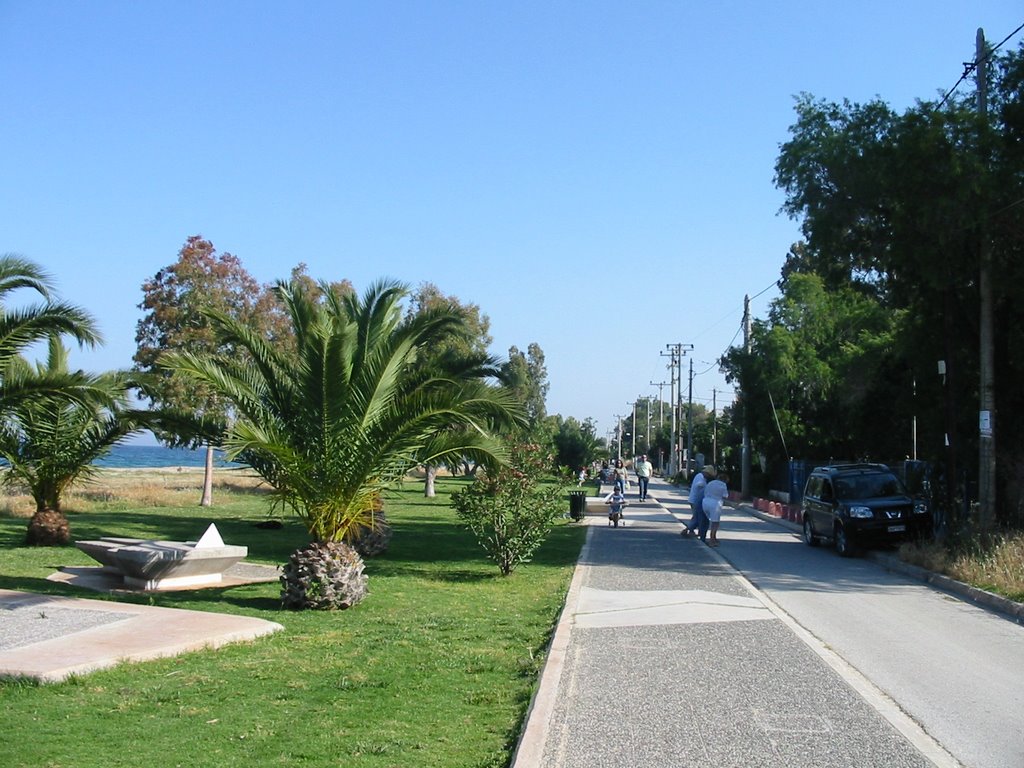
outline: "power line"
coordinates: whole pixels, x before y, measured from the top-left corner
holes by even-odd
[[[775,281],[769,285],[753,296],[752,295],[751,300],[755,299],[769,290],[774,287],[778,287],[778,281]]]
[[[984,55],[971,62],[964,62],[964,72],[955,84],[946,93],[935,109],[941,109],[944,104],[963,81],[969,77],[982,62],[986,61],[1000,49],[1008,40],[1014,36],[1024,28],[1024,24],[1022,24],[1003,39],[999,44],[995,46]]]

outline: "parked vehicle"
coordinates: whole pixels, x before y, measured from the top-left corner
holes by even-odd
[[[839,554],[845,557],[855,555],[860,548],[874,545],[898,543],[910,538],[930,535],[932,521],[926,500],[912,498],[903,483],[885,464],[838,464],[814,468],[807,480],[801,505],[804,541],[810,546],[817,546],[823,538],[832,540]]]

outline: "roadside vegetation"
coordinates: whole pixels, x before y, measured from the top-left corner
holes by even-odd
[[[968,536],[959,541],[946,543],[934,541],[904,544],[900,550],[900,557],[905,561],[1019,602],[1024,602],[1024,533],[1008,533],[985,536]]]
[[[272,583],[124,598],[170,607],[249,615],[281,623],[286,629],[258,641],[102,671],[60,684],[39,686],[0,681],[6,738],[0,741],[0,764],[7,766],[56,766],[167,765],[169,754],[180,765],[441,766],[507,766],[586,530],[558,522],[530,562],[503,577],[450,507],[452,492],[470,484],[463,478],[439,478],[435,498],[423,498],[422,482],[409,482],[384,499],[394,535],[386,555],[365,561],[371,578],[369,597],[350,611],[288,611],[280,609],[280,585]],[[64,504],[79,539],[110,535],[189,539],[215,521],[226,542],[248,546],[250,561],[279,565],[310,536],[301,521],[289,515],[277,531],[255,527],[267,517],[268,501],[258,481],[246,472],[217,470],[218,504],[210,509],[195,506],[203,471],[102,471],[97,483],[73,490]],[[94,564],[77,549],[25,547],[23,525],[33,506],[10,495],[0,518],[0,588],[110,599],[45,580],[57,566]]]

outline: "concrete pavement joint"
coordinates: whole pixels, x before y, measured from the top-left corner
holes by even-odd
[[[765,593],[759,589],[744,576],[734,569],[734,578],[763,603],[767,609],[783,623],[845,681],[874,709],[938,768],[964,768],[962,764],[906,713],[898,705],[894,700],[786,612]],[[713,553],[726,562],[730,562],[719,553]]]
[[[700,590],[654,590],[612,591],[583,587],[575,615],[574,625],[589,628],[703,623],[733,621],[765,620],[773,618],[757,600]]]

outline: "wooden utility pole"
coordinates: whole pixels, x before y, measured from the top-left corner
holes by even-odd
[[[663,408],[664,402],[662,398],[662,388],[669,383],[665,382],[655,382],[651,381],[650,385],[659,387],[659,415],[658,426],[659,430],[663,426],[664,422]],[[659,448],[659,469],[664,476],[665,471],[664,462],[664,455]]]
[[[650,454],[651,450],[650,444],[651,442],[651,405],[649,397],[643,398],[639,394],[636,402],[640,403],[641,399],[646,403],[646,431],[644,449],[644,453]]]
[[[747,393],[740,390],[743,402],[742,448],[741,461],[741,497],[749,500],[751,493],[751,448],[749,430],[749,401],[746,397]],[[744,334],[744,349],[749,354],[751,350],[751,333],[750,300],[749,295],[745,295],[744,300],[743,330]]]
[[[712,459],[711,463],[717,467],[718,466],[717,453],[717,390],[713,388],[712,409]]]
[[[995,520],[996,496],[995,415],[993,303],[991,253],[984,211],[981,212],[979,249],[980,341],[979,466],[979,503],[980,523],[983,529],[991,528]],[[979,144],[984,154],[987,141],[987,65],[988,53],[983,30],[978,28],[976,39],[977,105],[981,135]],[[983,164],[987,164],[987,158],[983,157]]]
[[[632,404],[631,429],[631,460],[635,459],[636,453],[636,407],[637,403],[635,400]]]
[[[666,344],[670,361],[669,365],[670,373],[671,432],[671,444],[669,458],[669,474],[673,475],[680,470],[677,461],[678,434],[677,429],[676,387],[678,382],[677,369],[681,352],[681,344]]]
[[[687,468],[689,471],[689,464],[693,459],[693,393],[692,389],[693,381],[693,359],[691,358],[689,362],[688,407],[687,405]]]

